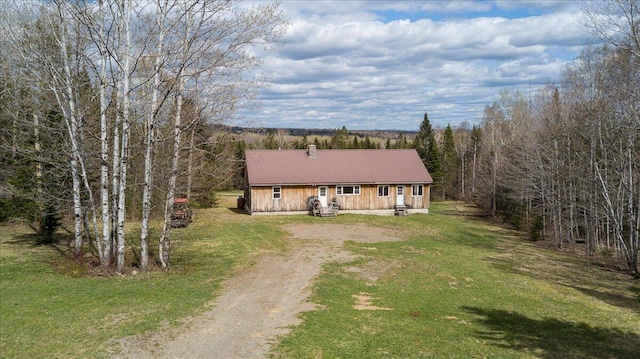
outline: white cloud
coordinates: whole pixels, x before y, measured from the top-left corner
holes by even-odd
[[[575,24],[575,3],[546,1],[525,3],[472,1],[431,2],[405,1],[394,2],[364,1],[331,2],[327,1],[286,1],[282,5],[291,23],[284,46],[266,56],[262,70],[271,76],[271,86],[261,92],[262,103],[260,109],[241,113],[246,121],[256,121],[264,127],[298,127],[368,129],[394,129],[417,130],[425,111],[435,126],[457,125],[464,121],[474,123],[479,121],[485,106],[505,87],[528,88],[559,80],[564,66],[589,39]]]

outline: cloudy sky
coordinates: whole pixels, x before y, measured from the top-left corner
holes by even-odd
[[[316,128],[381,129],[417,130],[425,112],[435,127],[456,126],[465,121],[471,124],[480,122],[485,105],[492,103],[501,90],[517,88],[528,93],[549,82],[558,82],[565,66],[575,58],[591,38],[577,26],[581,3],[569,1],[300,1],[283,0],[281,6],[290,24],[282,45],[267,55],[261,70],[270,77],[269,86],[260,92],[259,108],[242,111],[240,124],[266,127]]]

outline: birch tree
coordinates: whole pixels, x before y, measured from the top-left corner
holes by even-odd
[[[171,229],[171,214],[173,209],[179,166],[182,133],[190,128],[194,123],[182,124],[182,106],[185,91],[193,95],[189,96],[199,98],[211,92],[220,92],[225,94],[226,109],[233,110],[240,99],[245,98],[253,91],[255,83],[242,81],[239,74],[259,64],[259,60],[251,50],[254,46],[259,45],[267,48],[271,46],[282,36],[285,23],[276,5],[243,8],[226,1],[194,1],[181,3],[185,16],[180,19],[180,29],[172,43],[177,45],[174,49],[168,51],[176,61],[168,68],[175,90],[175,100],[173,146],[170,175],[166,196],[164,222],[159,244],[159,260],[163,268],[169,268]]]
[[[130,82],[132,69],[131,40],[131,26],[132,4],[131,0],[122,0],[117,7],[118,15],[118,29],[117,33],[120,39],[119,55],[120,77],[117,81],[116,95],[118,99],[117,117],[122,126],[120,144],[119,148],[114,144],[114,152],[119,151],[118,156],[114,155],[114,163],[118,158],[117,171],[116,189],[113,194],[117,193],[116,218],[116,272],[122,273],[124,268],[125,250],[125,230],[127,173],[129,156],[130,114]]]
[[[458,185],[459,191],[458,195],[461,200],[465,200],[468,196],[466,185],[467,185],[467,171],[469,166],[468,159],[470,148],[470,130],[468,124],[465,120],[455,131],[454,139],[457,156],[459,180]]]
[[[99,128],[99,151],[100,202],[102,233],[96,234],[98,251],[101,265],[106,268],[110,266],[115,257],[118,272],[123,271],[124,247],[124,222],[123,218],[125,199],[123,195],[126,182],[126,153],[128,152],[127,131],[129,111],[128,107],[130,92],[128,79],[132,71],[130,65],[132,59],[130,40],[130,22],[132,2],[130,0],[112,1],[99,0],[95,3],[82,1],[68,5],[70,16],[79,27],[78,33],[83,33],[93,46],[83,52],[84,65],[92,69],[98,93],[93,95],[98,98]]]
[[[100,201],[102,229],[100,260],[102,267],[108,267],[111,263],[113,249],[112,248],[112,223],[110,206],[109,178],[109,142],[107,118],[108,104],[107,98],[108,90],[108,80],[107,75],[109,56],[108,50],[107,33],[105,23],[107,17],[106,10],[106,6],[103,0],[99,0],[98,4],[97,23],[96,27],[91,26],[88,28],[97,30],[96,36],[92,36],[99,52],[99,74],[98,78],[99,84],[100,126]]]
[[[81,123],[78,118],[76,107],[76,93],[73,81],[77,76],[72,72],[75,67],[71,64],[78,59],[72,51],[72,45],[68,42],[69,36],[69,30],[66,26],[66,11],[62,5],[58,4],[52,9],[44,7],[33,8],[25,7],[21,4],[13,4],[16,12],[23,11],[19,22],[5,28],[11,39],[12,48],[21,56],[22,63],[27,71],[28,76],[35,78],[46,74],[47,84],[39,83],[53,95],[63,116],[70,146],[68,155],[72,179],[73,216],[74,220],[74,254],[76,258],[82,257],[83,233],[83,215],[81,197],[81,193],[79,137]],[[39,34],[38,29],[48,28],[53,30],[44,39],[51,41],[44,43],[35,38],[27,39],[32,34]]]
[[[620,250],[623,254],[629,268],[634,274],[638,275],[638,253],[640,247],[640,150],[638,143],[640,132],[640,2],[636,0],[620,0],[591,5],[585,9],[585,27],[614,49],[605,58],[599,69],[604,76],[597,77],[596,87],[606,96],[608,117],[598,125],[598,140],[595,146],[596,150],[604,156],[606,161],[596,158],[594,165],[604,201],[604,209],[613,225],[613,232]]]
[[[79,165],[80,156],[78,146],[78,138],[81,124],[77,116],[76,109],[76,97],[72,85],[71,62],[71,57],[67,50],[72,47],[67,41],[67,30],[64,24],[65,16],[62,6],[57,7],[59,23],[57,25],[60,30],[58,44],[60,51],[60,58],[62,62],[62,74],[58,75],[54,75],[54,78],[60,76],[62,90],[55,92],[56,98],[66,120],[71,146],[71,159],[70,159],[73,188],[74,228],[74,241],[75,245],[74,250],[76,258],[82,256],[82,209],[80,188]],[[52,65],[51,72],[58,72]]]
[[[2,29],[7,35],[1,38],[14,49],[19,66],[10,67],[2,56],[2,68],[20,68],[27,76],[17,75],[23,84],[30,80],[30,88],[50,96],[55,101],[41,99],[28,116],[4,116],[9,112],[2,111],[2,123],[8,123],[12,134],[29,129],[27,136],[38,138],[35,148],[30,150],[33,157],[43,157],[42,140],[48,138],[42,130],[59,118],[65,132],[64,142],[68,159],[61,174],[68,174],[74,225],[74,251],[77,258],[82,258],[86,238],[95,237],[95,247],[102,266],[109,269],[113,264],[117,273],[125,272],[125,226],[128,204],[127,196],[131,183],[128,173],[132,164],[131,142],[139,129],[144,129],[140,168],[142,173],[141,200],[142,205],[139,268],[148,269],[149,226],[154,204],[153,195],[158,170],[154,168],[154,154],[164,151],[158,125],[172,128],[167,140],[170,144],[171,170],[166,182],[159,181],[166,191],[160,197],[165,204],[164,228],[160,240],[161,266],[169,268],[170,216],[181,173],[182,134],[208,121],[223,121],[230,118],[240,105],[251,100],[261,83],[258,76],[246,72],[259,64],[259,54],[273,45],[284,32],[285,23],[277,5],[246,6],[238,2],[217,0],[158,0],[149,2],[133,0],[99,0],[95,1],[12,2],[2,9]],[[35,174],[37,193],[47,193],[47,188],[42,180],[47,169],[36,160],[30,171]],[[9,153],[17,153],[18,137],[1,145]],[[183,116],[183,103],[187,103],[194,116]],[[101,212],[102,232],[98,233],[98,208]],[[100,192],[98,207],[92,195],[97,188]],[[2,86],[2,102],[11,91]],[[95,155],[89,149],[97,146],[101,150]],[[194,135],[191,147],[197,146]]]
[[[153,153],[155,145],[155,129],[161,107],[168,95],[166,91],[163,99],[160,91],[161,87],[162,75],[163,67],[165,63],[164,45],[166,33],[169,29],[167,27],[167,16],[175,5],[168,1],[158,1],[157,5],[155,22],[157,35],[157,43],[155,47],[156,53],[149,57],[153,65],[153,83],[151,91],[151,99],[149,104],[149,108],[145,116],[145,133],[144,172],[144,176],[142,200],[142,213],[140,243],[140,269],[147,270],[148,266],[149,254],[148,248],[149,242],[149,224],[151,212],[152,198],[152,182],[153,178],[152,173]]]
[[[497,216],[497,200],[498,182],[504,142],[503,136],[504,116],[498,104],[496,102],[491,106],[486,106],[484,113],[482,126],[483,130],[482,136],[484,141],[484,146],[486,157],[483,178],[486,184],[484,187],[488,194],[488,207],[493,217]]]

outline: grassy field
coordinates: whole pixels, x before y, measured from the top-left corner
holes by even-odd
[[[250,264],[252,257],[261,249],[283,250],[283,233],[274,225],[260,221],[240,221],[251,217],[236,214],[226,208],[197,211],[195,222],[187,228],[175,230],[172,241],[172,268],[170,272],[154,271],[135,275],[115,276],[86,276],[87,267],[75,265],[60,254],[69,252],[65,245],[57,248],[33,245],[35,240],[26,226],[8,225],[0,227],[0,358],[49,358],[108,357],[110,351],[117,347],[110,339],[120,337],[179,323],[181,318],[203,311],[219,290],[220,282],[231,273],[234,267]],[[139,229],[130,225],[130,238],[139,237]],[[225,205],[238,197],[222,196]]]
[[[407,240],[400,242],[366,243],[347,242],[348,250],[362,255],[356,262],[328,264],[313,290],[312,301],[319,304],[321,309],[303,314],[304,321],[274,347],[273,356],[287,358],[631,358],[640,357],[640,283],[628,276],[591,265],[588,261],[554,252],[521,240],[513,233],[470,216],[457,215],[464,206],[459,203],[433,203],[431,214],[394,217],[342,215],[334,219],[319,219],[306,216],[262,217],[242,215],[233,210],[238,193],[221,194],[224,203],[220,208],[197,211],[194,224],[174,232],[172,270],[168,273],[157,271],[113,277],[84,275],[87,269],[60,258],[67,248],[36,247],[26,227],[6,224],[0,230],[0,357],[15,358],[75,357],[108,357],[115,345],[112,339],[179,323],[181,318],[204,311],[219,291],[220,282],[233,273],[234,267],[250,265],[261,250],[287,251],[287,236],[279,227],[284,224],[326,221],[345,224],[361,223],[395,229]],[[392,310],[355,310],[353,295],[359,293],[371,297],[374,305]],[[362,275],[363,271],[374,271],[378,279],[372,283]],[[136,238],[136,229],[131,227],[131,238]]]
[[[375,244],[350,244],[349,249],[365,257],[355,263],[335,264],[328,267],[317,284],[311,301],[320,304],[323,310],[305,313],[303,324],[282,340],[276,351],[277,357],[296,358],[610,358],[640,358],[640,283],[626,275],[607,271],[592,265],[582,259],[571,257],[522,241],[511,232],[481,221],[454,215],[456,205],[434,203],[430,215],[401,218],[366,219],[373,225],[396,227],[407,237],[406,241]],[[373,305],[391,310],[358,311],[353,309],[355,293],[365,293],[374,299]],[[365,268],[387,268],[373,285],[364,280],[359,272],[352,269],[353,265]]]

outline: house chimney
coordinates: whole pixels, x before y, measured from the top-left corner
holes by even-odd
[[[316,149],[316,145],[312,144],[311,143],[308,147],[308,157],[311,158],[316,158],[317,156]]]

